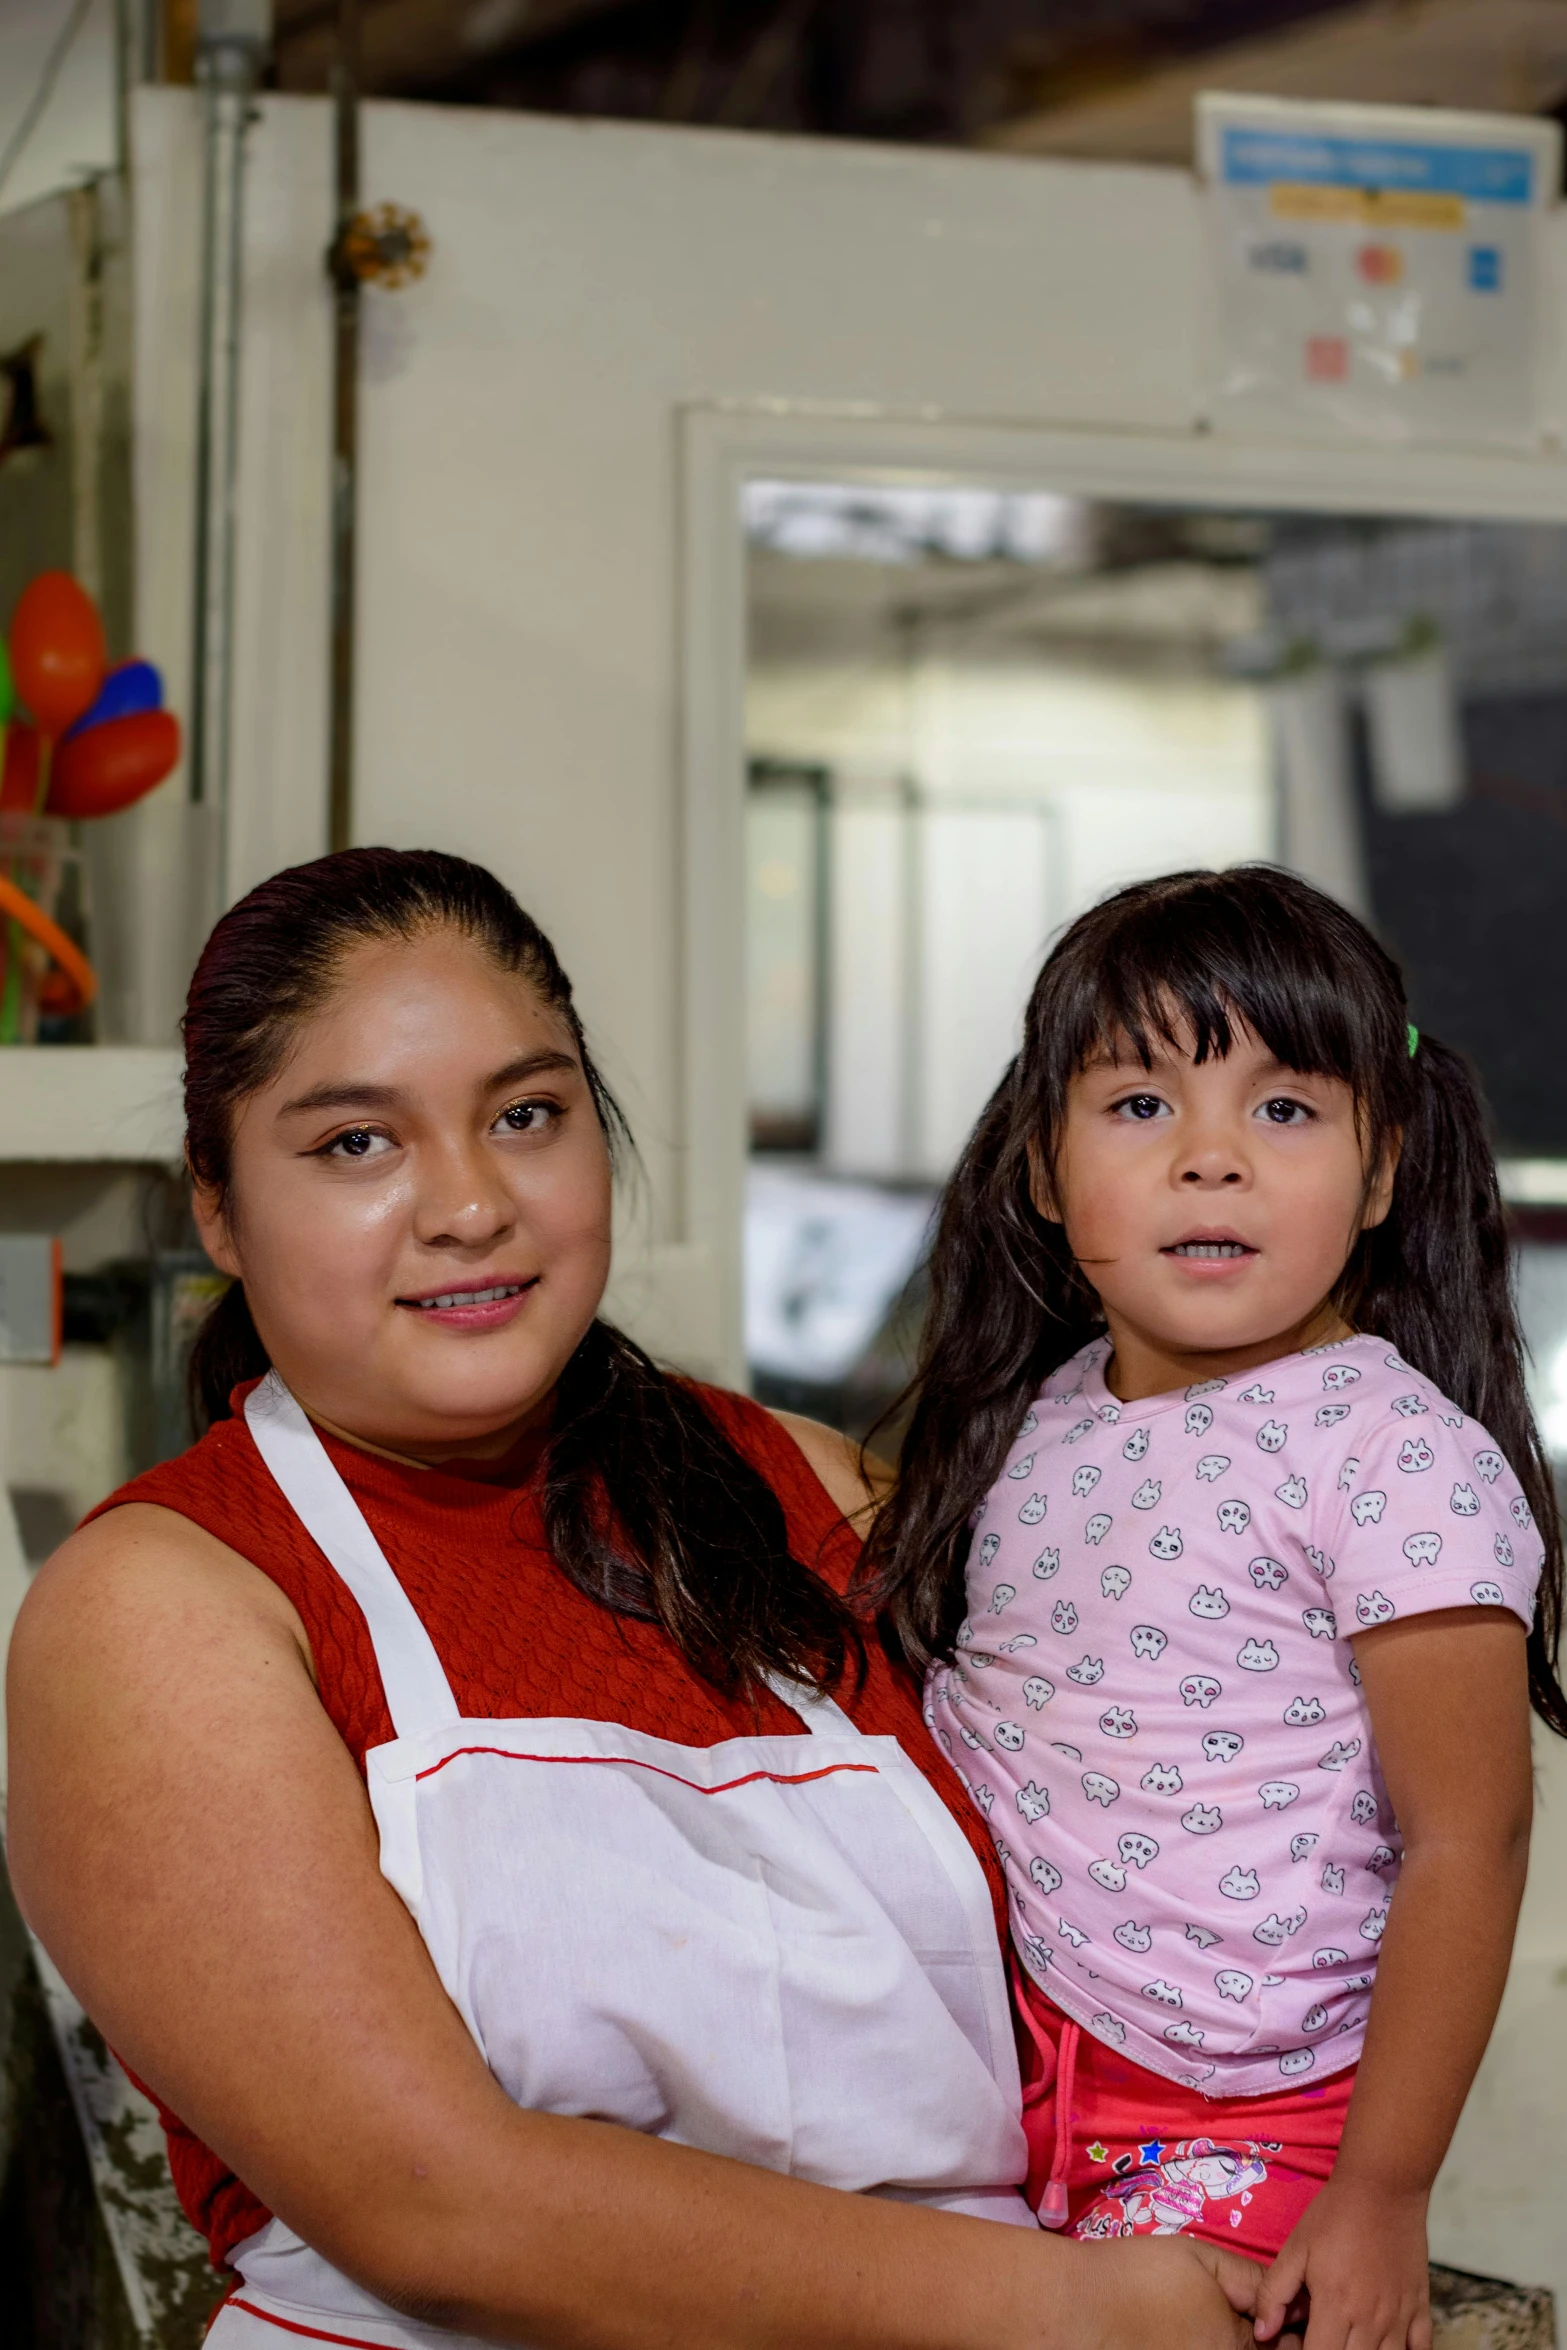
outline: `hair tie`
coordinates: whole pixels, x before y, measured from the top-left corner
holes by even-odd
[[[1409,1024],[1407,1028],[1408,1050],[1410,1059],[1415,1058],[1420,1039],[1420,1032],[1415,1025]]]

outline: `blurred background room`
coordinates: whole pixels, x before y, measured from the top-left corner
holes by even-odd
[[[1416,1020],[1473,1056],[1493,1105],[1541,1426],[1567,1493],[1567,224],[1567,0],[5,0],[0,9],[0,1375],[0,1625],[49,1551],[117,1482],[185,1445],[184,1354],[220,1283],[195,1244],[181,1184],[178,1017],[195,950],[215,914],[269,872],[354,840],[445,847],[491,864],[556,939],[641,1151],[623,1206],[612,1309],[660,1357],[897,1449],[934,1199],[1017,1042],[1021,1006],[1052,934],[1118,883],[1191,866],[1276,858],[1367,917],[1406,967]],[[19,2350],[193,2350],[218,2288],[174,2207],[154,2121],[0,1890],[0,2333]],[[1507,2004],[1434,2201],[1435,2256],[1507,2286],[1449,2285],[1440,2343],[1543,2345],[1567,2275],[1567,1757],[1541,1739],[1535,1859]]]

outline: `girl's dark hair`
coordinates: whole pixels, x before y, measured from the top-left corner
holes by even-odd
[[[931,1295],[899,1477],[868,1542],[861,1573],[910,1664],[951,1655],[964,1612],[970,1516],[993,1485],[1027,1408],[1049,1375],[1106,1326],[1097,1295],[1071,1256],[1061,1226],[1037,1213],[1030,1196],[1030,1148],[1046,1173],[1055,1165],[1070,1082],[1098,1050],[1126,1039],[1147,1067],[1154,1040],[1191,1043],[1196,1060],[1228,1054],[1237,1018],[1289,1069],[1343,1079],[1356,1095],[1368,1171],[1376,1169],[1393,1137],[1402,1141],[1390,1214],[1357,1240],[1334,1297],[1346,1321],[1383,1338],[1493,1436],[1525,1490],[1546,1559],[1528,1649],[1531,1701],[1545,1723],[1567,1736],[1567,1702],[1555,1670],[1562,1608],[1562,1536],[1553,1482],[1526,1397],[1522,1343],[1511,1290],[1508,1239],[1482,1097],[1467,1062],[1423,1033],[1412,1056],[1408,1008],[1398,967],[1359,920],[1306,881],[1266,865],[1181,873],[1123,889],[1073,923],[1046,960],[1026,1009],[1023,1046],[991,1098],[943,1194],[929,1270]]]
[[[752,1693],[767,1675],[829,1687],[864,1656],[853,1613],[825,1580],[792,1555],[783,1509],[771,1486],[723,1435],[691,1385],[665,1374],[626,1335],[595,1319],[563,1371],[543,1473],[545,1526],[556,1563],[578,1588],[613,1611],[661,1623],[695,1674],[725,1694]],[[191,981],[184,1021],[186,1150],[193,1179],[223,1195],[231,1187],[233,1130],[240,1105],[279,1070],[300,1028],[329,996],[344,958],[357,945],[452,929],[471,939],[504,970],[522,975],[569,1031],[612,1154],[630,1147],[628,1127],[588,1050],[568,980],[548,939],[497,879],[482,867],[439,852],[356,847],[277,874],[253,890],[216,924]],[[190,1361],[191,1408],[197,1428],[230,1415],[230,1391],[270,1368],[240,1282],[232,1283],[199,1332]]]

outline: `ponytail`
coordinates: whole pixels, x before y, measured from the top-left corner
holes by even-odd
[[[613,1610],[661,1623],[695,1673],[725,1693],[744,1692],[773,1677],[823,1687],[864,1668],[863,1641],[855,1618],[826,1580],[792,1557],[784,1511],[771,1486],[723,1436],[692,1387],[661,1372],[641,1349],[611,1325],[595,1320],[560,1379],[557,1424],[545,1460],[544,1519],[552,1555],[577,1587]]]
[[[230,1396],[236,1387],[264,1375],[271,1365],[254,1323],[242,1284],[236,1280],[224,1291],[199,1328],[188,1359],[186,1382],[187,1401],[193,1430],[198,1435],[215,1422],[231,1416]]]
[[[1041,1217],[1031,1203],[1028,1120],[1021,1107],[1026,1081],[1020,1060],[1008,1068],[958,1161],[940,1201],[928,1269],[929,1297],[915,1378],[885,1414],[890,1422],[912,1401],[897,1481],[868,1534],[860,1568],[861,1596],[883,1618],[904,1661],[918,1673],[937,1657],[951,1657],[966,1610],[965,1568],[971,1539],[970,1516],[989,1491],[1027,1409],[1050,1373],[1105,1327],[1099,1300],[1072,1258],[1061,1224]]]
[[[1357,1242],[1334,1296],[1347,1322],[1381,1336],[1491,1436],[1519,1479],[1545,1552],[1528,1653],[1531,1705],[1550,1728],[1567,1736],[1567,1701],[1556,1670],[1563,1601],[1563,1543],[1553,1480],[1529,1407],[1505,1221],[1481,1093],[1465,1060],[1427,1035],[1414,1044],[1399,969],[1361,921],[1312,885],[1272,867],[1248,866],[1164,877],[1117,893],[1073,923],[1045,962],[1025,1013],[1022,1049],[993,1095],[943,1194],[929,1266],[930,1299],[897,1484],[874,1524],[861,1565],[862,1597],[883,1609],[893,1640],[916,1669],[951,1653],[963,1618],[971,1517],[992,1487],[1028,1406],[1049,1375],[1105,1327],[1098,1297],[1070,1255],[1063,1229],[1033,1207],[1033,1175],[1054,1172],[1072,1078],[1102,1049],[1127,1046],[1149,1068],[1155,1041],[1189,1046],[1198,1061],[1229,1052],[1238,1020],[1288,1068],[1342,1079],[1355,1093],[1369,1188],[1391,1149],[1400,1153],[1389,1214]]]
[[[1340,1307],[1350,1324],[1388,1339],[1402,1357],[1487,1431],[1510,1465],[1525,1495],[1545,1552],[1536,1610],[1527,1645],[1531,1704],[1548,1727],[1567,1737],[1567,1702],[1556,1671],[1563,1588],[1563,1542],[1554,1481],[1528,1402],[1522,1337],[1513,1297],[1509,1240],[1483,1100],[1474,1073],[1460,1054],[1422,1033],[1413,1061],[1412,1086],[1390,1212],[1383,1222],[1362,1235],[1339,1288]]]

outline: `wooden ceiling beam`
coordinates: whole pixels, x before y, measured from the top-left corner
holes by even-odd
[[[456,82],[493,58],[519,56],[593,19],[624,11],[629,0],[367,0],[362,11],[362,87],[370,94],[411,93]],[[278,86],[289,91],[319,91],[328,88],[336,43],[336,9],[331,0],[284,0],[278,11],[276,49]]]
[[[1567,96],[1567,0],[1363,0],[1292,26],[1264,38],[1234,43],[1141,74],[1117,90],[1103,91],[1010,121],[990,133],[985,143],[1014,151],[1086,159],[1189,165],[1193,158],[1194,99],[1205,88],[1288,99],[1347,100],[1530,114],[1551,111]]]

